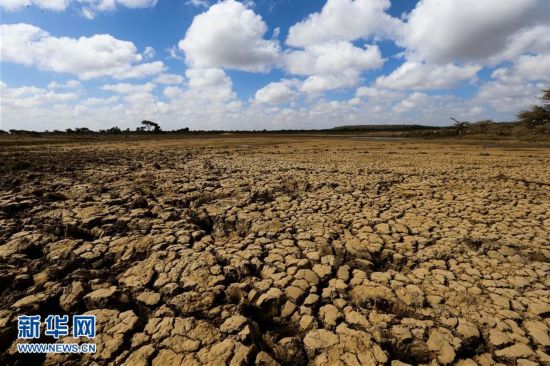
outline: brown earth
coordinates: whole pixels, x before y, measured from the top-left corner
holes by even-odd
[[[0,364],[28,365],[246,365],[402,365],[406,364],[513,365],[550,364],[550,148],[508,143],[477,143],[279,136],[273,137],[217,137],[74,144],[0,145]],[[97,353],[85,355],[22,355],[17,353],[17,315],[84,314],[97,315]],[[67,343],[79,342],[68,336],[58,340]],[[55,342],[44,335],[38,342]]]

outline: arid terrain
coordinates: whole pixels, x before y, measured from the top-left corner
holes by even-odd
[[[511,143],[365,139],[351,137],[220,136],[155,140],[90,142],[0,143],[0,365],[365,365],[446,364],[471,365],[549,365],[550,357],[550,146]],[[97,318],[97,354],[82,354],[18,355],[17,315],[94,314]],[[85,342],[68,336],[57,342]],[[54,338],[44,336],[36,342],[55,342]]]

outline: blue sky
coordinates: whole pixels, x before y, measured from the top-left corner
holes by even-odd
[[[465,120],[511,120],[518,111],[535,102],[541,88],[548,87],[550,70],[550,2],[543,0],[518,0],[506,6],[496,0],[400,0],[258,1],[94,0],[0,0],[2,14],[1,93],[1,128],[52,129],[86,126],[95,129],[112,127],[134,128],[145,118],[157,121],[166,129],[189,127],[197,129],[325,128],[343,124],[395,123],[448,124],[450,115]]]

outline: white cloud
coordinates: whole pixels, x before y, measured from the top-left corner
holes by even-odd
[[[213,69],[186,69],[186,75],[189,80],[188,82],[189,88],[188,98],[204,101],[221,102],[225,102],[236,99],[236,95],[232,89],[232,80],[226,75],[222,69]]]
[[[116,0],[117,2],[118,3],[126,7],[131,8],[143,8],[154,7],[158,1],[159,0]]]
[[[25,7],[32,6],[36,6],[40,8],[50,10],[57,11],[61,11],[65,10],[70,2],[70,0],[2,0],[0,3],[0,7],[4,9],[9,11],[13,11]]]
[[[158,0],[2,0],[0,3],[0,8],[9,11],[15,11],[25,7],[34,6],[45,10],[62,11],[66,10],[72,3],[78,6],[81,13],[88,19],[93,19],[98,12],[113,11],[117,8],[117,4],[128,8],[141,8],[154,7]]]
[[[419,92],[415,92],[402,100],[394,107],[394,111],[401,112],[408,111],[418,106],[426,103],[429,98],[426,94]]]
[[[153,59],[155,57],[156,53],[156,52],[153,47],[147,46],[144,51],[143,54],[144,59],[149,60]]]
[[[376,85],[380,87],[400,89],[434,89],[449,88],[455,85],[460,81],[473,78],[482,67],[478,65],[472,65],[458,66],[454,64],[438,65],[432,65],[410,61],[406,61],[398,68],[388,75],[379,77],[376,81]]]
[[[295,80],[283,80],[278,82],[274,82],[270,83],[266,86],[260,89],[255,93],[254,102],[257,103],[276,104],[288,102],[293,100],[297,97],[297,93],[296,89],[300,84],[299,80],[293,79]]]
[[[550,81],[550,53],[545,55],[524,55],[518,58],[514,66],[514,70],[521,78],[525,80],[546,81]]]
[[[183,77],[181,75],[166,73],[162,74],[161,74],[154,79],[153,82],[160,84],[168,84],[166,85],[175,84],[179,84],[183,81]]]
[[[349,42],[343,42],[329,43],[320,45],[310,46],[301,51],[293,51],[289,52],[284,55],[284,63],[286,68],[290,73],[300,75],[328,74],[337,73],[347,69],[357,69],[361,70],[372,69],[382,66],[384,60],[381,55],[379,48],[375,45],[366,45],[364,49],[354,46]]]
[[[166,97],[173,100],[178,99],[180,99],[184,97],[184,91],[179,87],[173,86],[169,86],[165,88],[164,87],[163,93]]]
[[[490,106],[495,110],[511,114],[515,114],[533,104],[538,104],[541,90],[548,87],[547,81],[550,81],[550,55],[525,55],[518,58],[516,63],[508,67],[501,67],[492,72],[491,77],[493,79],[480,86],[477,94],[473,99],[477,104]]]
[[[79,104],[83,106],[90,106],[88,107],[101,106],[110,105],[116,103],[120,100],[120,96],[116,95],[110,97],[104,98],[93,97],[82,100]]]
[[[517,56],[527,53],[534,53],[538,54],[543,53],[550,54],[550,25],[540,25],[521,29],[507,39],[507,45],[503,51],[492,57],[491,62],[495,63],[501,60],[509,60],[517,58]]]
[[[2,83],[1,91],[2,99],[1,97],[2,110],[4,107],[29,108],[36,107],[42,105],[50,105],[71,101],[77,99],[78,95],[75,93],[58,93],[51,90],[39,88],[32,86],[26,86],[15,88],[9,88],[6,84]]]
[[[315,93],[338,88],[353,86],[359,82],[362,71],[377,68],[383,65],[384,61],[377,45],[366,45],[364,49],[355,46],[349,42],[341,41],[338,42],[309,46],[302,50],[291,51],[284,54],[283,59],[285,67],[291,74],[309,76],[305,81],[303,85],[302,90],[309,93]]]
[[[59,83],[54,81],[49,83],[47,87],[49,89],[74,89],[79,88],[83,85],[77,80],[69,80],[64,83]]]
[[[184,39],[179,42],[179,48],[185,52],[187,63],[194,68],[217,68],[221,67],[255,72],[268,70],[277,60],[280,51],[279,44],[273,40],[267,40],[263,38],[267,31],[267,27],[260,16],[240,3],[233,0],[225,0],[212,6],[205,12],[196,16],[187,31]]]
[[[187,0],[185,4],[197,7],[203,7],[207,8],[209,6],[209,2],[206,0]]]
[[[144,84],[134,84],[124,83],[112,84],[108,84],[101,86],[102,90],[110,91],[121,94],[147,93],[151,91],[155,88],[155,84],[151,82],[148,82]]]
[[[402,97],[402,92],[394,90],[389,90],[384,88],[374,87],[368,87],[362,86],[357,89],[355,96],[359,98],[366,98],[378,100],[394,100],[398,99]]]
[[[169,59],[184,60],[184,56],[180,54],[182,53],[181,52],[176,45],[175,47],[175,45],[171,47],[166,49],[166,53],[167,51],[169,55],[167,58]]]
[[[481,62],[506,51],[514,34],[519,31],[528,27],[535,26],[542,22],[547,23],[550,12],[550,2],[546,0],[521,0],[509,1],[505,4],[499,0],[421,0],[409,15],[407,21],[401,30],[399,44],[406,48],[407,57],[412,60],[446,64],[457,61],[472,62]]]
[[[163,71],[165,65],[160,61],[149,63],[137,64],[143,59],[132,42],[119,40],[107,34],[101,34],[88,37],[73,38],[52,36],[44,30],[29,24],[19,23],[20,24],[1,25],[2,42],[0,60],[29,66],[33,65],[43,70],[49,70],[61,73],[68,73],[77,75],[82,79],[88,79],[103,76],[111,76],[118,79],[129,78],[137,78],[157,74]]]
[[[286,43],[292,46],[301,47],[335,41],[349,41],[374,35],[380,35],[387,36],[393,33],[399,27],[400,21],[386,14],[385,10],[390,7],[390,0],[328,0],[320,12],[311,14],[308,18],[290,27]]]

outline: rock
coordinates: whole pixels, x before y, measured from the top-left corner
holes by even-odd
[[[147,291],[140,293],[137,298],[137,300],[149,306],[153,306],[159,303],[159,302],[161,298],[160,294],[155,292],[150,291]]]
[[[88,308],[105,308],[110,304],[117,301],[120,293],[116,286],[111,286],[107,288],[101,288],[97,290],[93,291],[89,293],[84,296],[84,300]]]
[[[457,331],[464,339],[472,339],[479,338],[480,334],[480,333],[477,327],[473,324],[462,318],[458,320],[458,324]]]
[[[263,351],[261,351],[257,355],[256,354],[255,365],[262,366],[277,366],[280,364],[274,360],[270,355]]]
[[[285,296],[281,290],[277,288],[270,288],[267,292],[261,295],[256,302],[256,305],[263,311],[265,316],[275,316],[280,314],[280,310],[281,304],[284,300]]]
[[[318,302],[319,298],[319,296],[315,294],[311,294],[307,296],[303,303],[306,306],[310,306],[314,305]]]
[[[178,307],[179,310],[185,315],[206,311],[210,309],[214,303],[216,296],[215,292],[204,292],[200,293],[192,291],[175,296],[168,302]]]
[[[549,331],[547,326],[543,322],[537,321],[527,321],[523,323],[524,327],[528,332],[531,337],[535,342],[535,343],[540,345],[544,347],[550,346],[550,338],[548,334]]]
[[[330,347],[338,343],[338,336],[333,333],[323,329],[319,329],[307,333],[304,339],[304,344],[308,353],[311,355],[315,354],[317,351],[325,349]]]
[[[319,284],[319,277],[312,270],[306,269],[299,269],[295,276],[298,279],[305,279],[311,286],[315,286]]]
[[[516,344],[500,350],[495,351],[495,355],[502,358],[513,359],[529,357],[535,354],[526,344],[520,343],[516,343]]]
[[[356,311],[348,311],[350,312],[345,312],[345,319],[348,324],[352,325],[359,326],[365,329],[370,329],[371,325],[365,316]]]
[[[299,326],[302,331],[307,331],[316,328],[316,324],[315,319],[313,316],[309,315],[305,314],[307,315],[302,316],[299,323]]]
[[[319,314],[322,321],[326,328],[327,327],[334,327],[337,325],[337,321],[341,316],[340,312],[339,311],[335,306],[331,304],[326,304],[328,305],[325,305],[319,309]]]
[[[38,293],[36,294],[30,295],[20,299],[12,305],[12,308],[18,309],[22,309],[37,310],[42,302],[43,303],[49,299],[50,295],[46,293]]]
[[[351,291],[351,295],[354,301],[361,303],[371,302],[378,303],[383,302],[390,303],[395,301],[395,296],[391,289],[387,287],[383,286],[370,286],[360,285],[354,287]]]
[[[82,283],[78,281],[74,281],[66,288],[64,290],[59,300],[60,306],[64,311],[69,312],[72,308],[76,306],[81,299],[85,292],[85,290]]]
[[[149,362],[148,361],[150,357],[151,357],[155,350],[152,345],[147,345],[142,347],[130,354],[130,355],[126,360],[123,365],[128,366],[148,366]]]
[[[330,265],[322,264],[315,264],[313,267],[313,272],[322,280],[323,280],[329,276],[332,272],[331,266]]]
[[[220,326],[220,330],[225,333],[235,333],[239,331],[242,327],[247,324],[248,321],[247,318],[241,315],[236,315],[230,318],[229,318]]]
[[[454,348],[449,342],[449,336],[443,333],[439,329],[434,329],[430,331],[430,335],[427,344],[429,350],[435,352],[436,352],[438,361],[442,364],[448,364],[452,363],[455,358],[456,354]]]
[[[152,361],[152,366],[176,365],[183,365],[183,355],[178,354],[171,350],[167,349],[162,349],[158,354]]]
[[[286,318],[290,317],[294,312],[296,310],[296,306],[293,302],[289,301],[287,301],[283,307],[281,311],[281,317]]]
[[[285,295],[295,303],[298,303],[305,293],[306,292],[302,289],[294,286],[290,286],[285,289]]]
[[[511,338],[509,337],[504,333],[498,330],[494,329],[492,329],[489,334],[489,344],[493,346],[494,347],[500,347],[508,344],[511,343]]]
[[[397,297],[406,304],[412,306],[418,307],[422,307],[425,301],[425,297],[423,292],[418,286],[410,284],[403,288],[399,288],[396,292]]]
[[[375,224],[375,229],[378,233],[387,235],[391,234],[391,230],[389,225],[386,223],[381,223],[376,225]]]
[[[200,341],[190,339],[184,336],[180,335],[172,335],[164,339],[161,343],[162,346],[167,347],[179,354],[184,353],[193,352],[199,350],[201,345]]]

